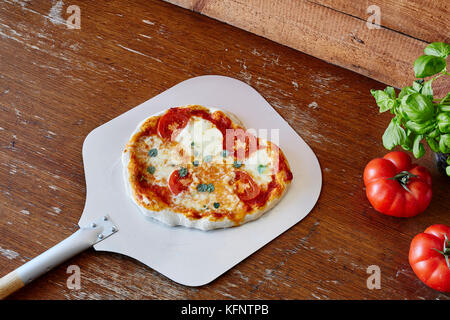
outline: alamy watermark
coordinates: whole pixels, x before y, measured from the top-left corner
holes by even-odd
[[[367,20],[366,25],[368,29],[380,29],[381,27],[381,11],[379,6],[375,5],[371,5],[367,8],[366,12],[371,15],[369,16]]]
[[[75,5],[71,5],[67,7],[66,12],[66,13],[70,15],[66,20],[66,25],[68,29],[81,29],[81,10],[79,6]]]
[[[79,266],[75,265],[69,265],[65,273],[70,274],[66,282],[67,286],[68,289],[75,290],[80,290],[81,288],[81,271]]]
[[[367,278],[366,284],[368,289],[370,290],[377,289],[381,289],[381,271],[379,266],[375,265],[370,265],[367,269],[366,273],[371,275]]]
[[[172,131],[170,139],[172,141],[178,142],[174,148],[169,151],[171,160],[173,165],[181,165],[193,162],[198,165],[204,162],[213,164],[236,165],[245,161],[246,165],[257,165],[263,162],[268,162],[276,173],[279,168],[279,160],[280,152],[278,147],[279,143],[279,129],[261,129],[257,130],[253,129],[227,129],[222,132],[215,130],[206,126],[201,122],[194,122],[190,128],[176,129]],[[266,149],[267,152],[263,155],[256,152],[261,149]],[[264,171],[262,167],[258,170]]]
[[[62,0],[57,1],[53,0],[52,2],[53,4],[48,15],[49,21],[57,25],[65,25],[69,29],[81,29],[81,8],[77,5],[68,5],[66,8]],[[65,15],[64,12],[64,7],[65,8]]]

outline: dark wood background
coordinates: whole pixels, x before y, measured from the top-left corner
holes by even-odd
[[[179,285],[138,262],[120,255],[89,250],[63,264],[13,295],[12,299],[235,299],[449,299],[450,296],[428,288],[417,279],[408,264],[409,244],[414,235],[435,223],[450,224],[449,180],[438,175],[429,154],[419,161],[433,172],[433,201],[426,212],[412,219],[396,219],[379,214],[371,208],[365,196],[362,179],[363,166],[372,158],[384,155],[381,136],[390,119],[389,114],[380,114],[369,92],[370,88],[384,88],[383,84],[239,29],[164,2],[143,0],[123,1],[0,1],[0,274],[4,275],[75,232],[85,199],[85,186],[81,150],[84,139],[91,130],[185,79],[206,74],[226,75],[246,82],[258,90],[315,151],[323,168],[323,190],[317,205],[305,219],[210,284],[196,289]],[[70,30],[65,26],[66,9],[71,3],[81,7],[81,30]],[[370,290],[366,287],[367,267],[376,264],[381,268],[381,290]],[[82,275],[80,290],[71,290],[66,287],[68,265],[79,265]]]

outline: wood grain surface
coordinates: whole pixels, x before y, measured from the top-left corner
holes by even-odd
[[[449,41],[450,29],[447,18],[450,12],[449,1],[397,1],[393,0],[361,1],[333,0],[250,0],[246,1],[236,0],[167,0],[167,1],[225,22],[282,44],[396,87],[408,86],[415,79],[411,67],[417,57],[423,54],[423,49],[429,41]],[[380,25],[378,29],[367,28],[367,22],[373,11],[367,11],[372,4],[380,9]]]
[[[323,188],[318,204],[305,219],[210,284],[195,288],[179,285],[133,259],[121,255],[89,250],[63,264],[12,295],[11,299],[343,299],[450,299],[449,295],[429,289],[415,276],[408,263],[409,244],[414,235],[435,223],[450,224],[449,180],[437,174],[430,153],[418,162],[431,169],[433,176],[433,201],[425,213],[410,219],[396,219],[379,214],[371,208],[365,196],[362,179],[363,166],[371,159],[386,153],[381,143],[381,136],[390,119],[389,114],[380,114],[369,92],[370,88],[384,88],[383,84],[242,30],[161,1],[136,0],[128,1],[42,1],[9,0],[0,2],[0,254],[0,275],[5,275],[75,232],[84,204],[86,192],[81,151],[84,139],[91,130],[185,79],[206,74],[226,75],[244,81],[258,90],[316,152],[322,168]],[[78,5],[81,10],[81,30],[68,29],[64,23],[68,5]],[[77,290],[67,288],[67,267],[77,264],[81,271],[81,288]],[[381,289],[369,290],[366,285],[370,265],[379,265],[381,272]]]
[[[447,16],[450,9],[450,2],[446,1],[434,1],[410,0],[406,1],[390,0],[362,0],[358,1],[338,0],[310,0],[313,2],[346,14],[354,16],[366,21],[368,17],[367,8],[372,5],[377,5],[381,11],[381,23],[384,27],[427,42],[442,41],[449,42],[450,38],[450,27]]]

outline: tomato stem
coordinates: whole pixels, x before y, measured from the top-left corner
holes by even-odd
[[[450,249],[448,239],[446,234],[444,234],[444,240],[443,249],[442,251],[435,249],[433,249],[442,254],[443,254],[447,264],[447,265],[450,270],[450,263],[449,259],[450,253]]]
[[[443,255],[445,259],[447,265],[450,270],[450,260],[449,262],[450,254],[450,249],[448,239],[446,234],[444,234],[444,242],[442,251],[435,248],[431,248],[434,250]]]
[[[393,180],[398,181],[403,188],[409,192],[411,192],[407,186],[408,183],[411,178],[418,178],[418,176],[411,173],[407,171],[403,171],[391,178],[387,178],[390,180]]]
[[[448,239],[446,234],[444,234],[444,243],[443,248],[444,256],[448,267],[450,270],[450,264],[449,260],[450,252],[450,247],[448,247],[449,243]]]

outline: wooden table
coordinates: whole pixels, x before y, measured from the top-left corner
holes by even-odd
[[[396,219],[379,214],[371,208],[366,198],[362,180],[363,167],[370,159],[387,153],[381,143],[381,136],[390,119],[389,114],[380,114],[369,92],[370,88],[384,88],[383,84],[246,32],[163,2],[142,0],[81,2],[5,1],[0,2],[0,198],[0,274],[4,275],[75,232],[84,203],[86,193],[81,151],[84,139],[91,130],[185,79],[206,74],[226,75],[246,82],[259,91],[315,151],[323,169],[323,189],[317,205],[305,219],[210,284],[196,289],[179,285],[138,262],[120,255],[89,250],[65,263],[13,295],[14,299],[271,299],[449,299],[450,295],[442,294],[427,287],[416,278],[408,263],[409,244],[414,235],[435,223],[450,224],[449,181],[437,174],[430,153],[418,162],[433,170],[433,201],[426,212],[412,219]],[[66,10],[69,4],[79,5],[81,12],[81,29],[68,29],[65,24]],[[66,287],[68,265],[78,265],[81,270],[81,290],[71,290]],[[381,272],[381,289],[369,290],[366,285],[369,265],[379,265]]]

